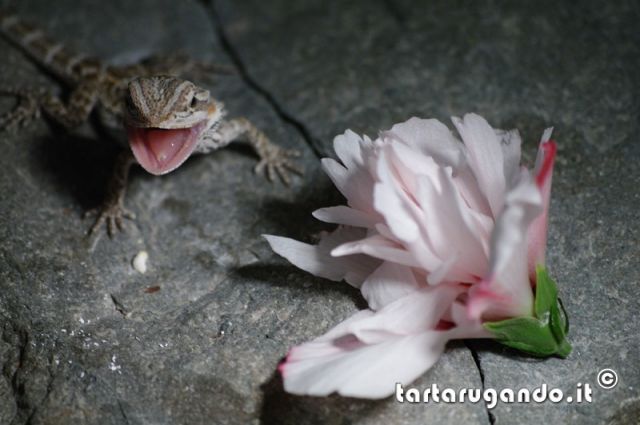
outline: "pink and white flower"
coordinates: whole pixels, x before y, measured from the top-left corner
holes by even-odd
[[[286,390],[295,394],[325,395],[334,392],[347,396],[377,398],[391,395],[397,382],[408,384],[435,364],[450,339],[493,337],[483,326],[484,322],[533,315],[535,266],[544,264],[548,207],[556,145],[550,140],[551,128],[544,131],[533,175],[520,165],[521,139],[517,130],[506,131],[494,129],[479,115],[469,114],[452,120],[461,140],[438,120],[413,118],[384,132],[375,141],[348,131],[334,139],[334,148],[339,160],[323,158],[323,168],[346,199],[348,204],[316,210],[313,214],[319,220],[340,225],[335,231],[324,235],[317,246],[277,236],[265,236],[274,250],[295,265],[318,276],[337,281],[343,280],[360,289],[369,306],[315,340],[292,348],[280,368]]]

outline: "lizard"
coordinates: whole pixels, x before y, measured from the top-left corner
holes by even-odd
[[[124,203],[130,168],[136,163],[153,175],[167,174],[180,166],[193,154],[205,154],[221,148],[236,140],[247,140],[260,158],[254,169],[256,173],[265,173],[269,181],[273,181],[276,175],[288,186],[290,182],[288,170],[301,175],[302,171],[291,159],[301,154],[295,150],[286,150],[270,141],[268,137],[245,117],[227,119],[224,104],[213,97],[209,91],[182,77],[192,71],[227,72],[223,67],[197,62],[179,54],[152,57],[130,65],[118,66],[106,64],[98,59],[77,54],[63,44],[54,41],[41,30],[23,21],[16,15],[0,10],[0,33],[39,65],[70,89],[67,101],[45,90],[0,88],[0,93],[17,97],[19,101],[14,110],[0,117],[0,129],[15,130],[40,116],[40,111],[69,131],[87,121],[92,112],[96,111],[102,123],[108,127],[125,130],[127,141],[122,140],[123,149],[118,155],[103,205],[86,213],[96,213],[98,217],[87,233],[94,234],[105,224],[110,238],[119,230],[124,231],[123,218],[135,219],[135,214],[126,208]]]

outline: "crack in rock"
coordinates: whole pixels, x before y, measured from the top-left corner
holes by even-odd
[[[117,311],[124,317],[126,317],[128,313],[125,307],[120,300],[117,299],[114,294],[109,294],[111,300],[115,307],[116,311]]]
[[[26,394],[24,381],[21,377],[26,360],[29,341],[29,336],[28,332],[22,329],[18,329],[14,325],[6,324],[2,334],[2,339],[15,348],[3,365],[2,372],[9,383],[17,411],[14,417],[14,420],[27,417],[26,424],[36,411],[29,402]]]
[[[237,69],[240,76],[246,85],[268,103],[276,114],[282,121],[296,129],[303,139],[308,147],[316,157],[320,158],[324,156],[316,145],[315,140],[306,126],[300,121],[287,112],[283,108],[272,94],[264,87],[251,77],[237,50],[232,44],[224,29],[221,19],[215,8],[215,2],[211,0],[201,0],[210,17],[222,48],[229,57]]]
[[[471,347],[471,345],[465,341],[465,345],[470,351],[475,364],[479,372],[481,383],[482,391],[484,394],[485,386],[485,376],[484,371],[482,368],[480,357],[475,349]],[[495,417],[491,411],[487,406],[484,400],[485,407],[487,414],[488,420],[491,425],[495,425],[496,421]]]

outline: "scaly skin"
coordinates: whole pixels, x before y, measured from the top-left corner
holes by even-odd
[[[238,139],[246,139],[260,157],[255,172],[264,172],[270,181],[274,180],[276,173],[287,186],[290,181],[288,171],[303,173],[290,159],[300,154],[295,151],[285,150],[274,144],[245,117],[226,120],[223,104],[212,98],[207,90],[179,77],[188,73],[229,72],[226,68],[191,60],[180,54],[152,57],[139,63],[123,66],[110,66],[97,59],[77,55],[61,44],[51,40],[43,32],[12,15],[0,10],[0,32],[33,60],[53,74],[71,90],[66,102],[47,90],[26,88],[0,88],[0,94],[15,96],[19,99],[18,107],[0,118],[0,128],[13,131],[39,117],[41,110],[56,123],[70,130],[86,122],[93,111],[97,111],[104,126],[127,129],[131,150],[127,149],[118,156],[103,205],[94,211],[99,215],[88,233],[95,234],[105,223],[109,237],[117,230],[123,230],[123,218],[133,219],[135,215],[124,207],[124,199],[130,166],[137,163],[153,174],[165,174],[177,168],[193,153],[203,154],[219,149]]]

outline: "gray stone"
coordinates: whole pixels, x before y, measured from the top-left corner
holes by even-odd
[[[640,61],[640,36],[636,29],[637,6],[631,2],[569,4],[553,2],[469,2],[458,8],[445,1],[353,2],[328,5],[321,1],[260,3],[219,1],[216,6],[228,38],[254,79],[292,119],[305,125],[315,149],[330,156],[332,137],[348,128],[371,135],[413,115],[443,119],[470,111],[479,112],[496,126],[520,128],[525,137],[524,157],[531,164],[542,128],[554,124],[559,147],[552,200],[548,261],[552,275],[557,279],[571,322],[570,338],[575,350],[567,360],[551,359],[540,361],[516,355],[493,344],[474,343],[486,388],[533,388],[545,383],[573,394],[577,383],[590,384],[594,391],[592,404],[499,404],[491,413],[491,420],[500,423],[623,423],[637,417],[640,384],[638,320],[638,216],[640,175],[637,164],[640,154],[637,140],[640,106],[636,99]],[[617,371],[621,382],[612,390],[603,390],[595,384],[598,371],[608,367]]]
[[[252,175],[253,157],[248,149],[232,148],[193,160],[161,179],[135,171],[126,202],[139,218],[111,241],[104,237],[92,252],[83,235],[91,222],[80,218],[82,210],[98,204],[116,152],[108,136],[87,126],[74,134],[59,133],[41,121],[15,135],[0,137],[0,315],[1,333],[0,424],[205,424],[290,423],[294,424],[551,423],[630,423],[638,417],[640,394],[638,355],[638,198],[638,101],[639,38],[635,26],[638,10],[632,3],[571,5],[554,3],[493,2],[491,9],[475,1],[457,8],[445,1],[425,2],[220,1],[211,6],[189,1],[34,1],[17,3],[18,12],[80,50],[121,64],[157,52],[180,49],[201,58],[229,64],[236,58],[247,75],[218,77],[210,87],[233,114],[247,116],[279,143],[302,150],[306,175],[289,190]],[[554,183],[548,261],[571,319],[570,338],[575,350],[567,360],[531,360],[489,343],[452,344],[438,364],[412,386],[518,388],[547,384],[571,391],[579,381],[594,386],[593,404],[498,405],[490,414],[483,404],[410,405],[387,401],[300,397],[285,394],[275,368],[289,347],[323,333],[364,305],[356,290],[302,273],[274,255],[259,235],[267,232],[305,239],[322,227],[309,216],[315,208],[339,203],[339,196],[318,168],[318,155],[330,155],[332,137],[348,128],[371,135],[413,115],[444,119],[475,109],[496,126],[520,128],[526,138],[525,158],[531,161],[539,135],[546,125],[555,125],[560,148]],[[0,40],[2,83],[24,86],[55,84],[9,44]],[[595,373],[608,366],[620,375],[619,386],[606,392],[595,385]],[[131,267],[131,259],[142,249],[149,251],[149,271],[142,276]]]

